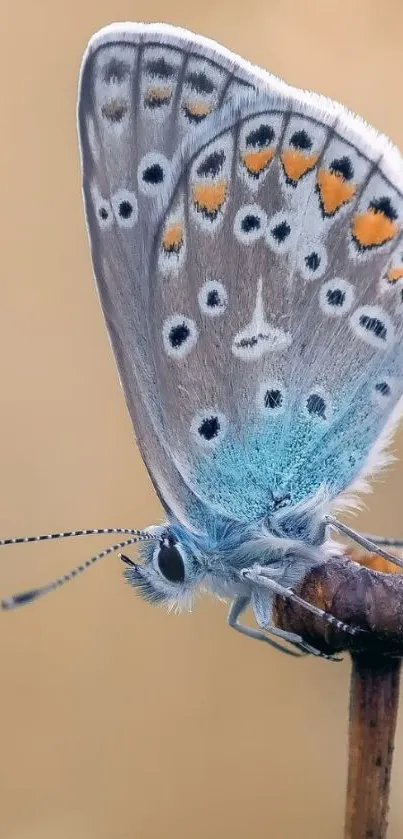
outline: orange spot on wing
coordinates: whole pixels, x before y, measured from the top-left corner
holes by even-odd
[[[208,115],[212,112],[213,108],[212,103],[197,101],[187,100],[183,102],[183,108],[188,115],[192,117],[198,118],[202,118]]]
[[[353,220],[352,225],[352,234],[358,245],[363,248],[367,248],[379,246],[391,240],[397,233],[399,228],[397,223],[389,219],[383,212],[371,208],[367,211],[356,215]]]
[[[286,176],[292,181],[296,182],[309,171],[314,168],[319,158],[319,154],[312,154],[308,155],[296,150],[288,149],[281,154],[281,160]]]
[[[389,268],[386,274],[386,278],[389,282],[393,283],[403,278],[403,269],[401,266],[400,268],[396,267],[392,267],[390,268]]]
[[[356,186],[346,181],[341,174],[328,171],[324,169],[320,169],[317,178],[317,182],[323,210],[326,215],[332,215],[343,205],[352,199],[356,191]]]
[[[252,175],[260,175],[273,159],[275,152],[275,148],[264,148],[256,150],[244,152],[241,159],[248,172]]]
[[[116,97],[111,99],[102,106],[101,111],[103,116],[110,122],[115,123],[119,123],[123,118],[126,114],[128,110],[128,104],[126,100],[122,98]]]
[[[197,183],[193,186],[192,193],[193,201],[196,209],[209,216],[215,217],[224,203],[227,195],[227,181],[222,180],[215,183]]]
[[[177,222],[167,227],[163,233],[162,246],[165,252],[178,254],[183,244],[183,228],[182,224]]]
[[[152,86],[154,87],[148,87],[145,94],[144,103],[151,107],[156,107],[160,105],[165,104],[169,102],[172,96],[172,87]]]

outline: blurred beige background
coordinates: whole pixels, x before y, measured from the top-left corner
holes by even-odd
[[[73,584],[33,606],[0,617],[1,673],[0,801],[1,839],[236,839],[340,839],[342,832],[346,771],[347,702],[349,662],[294,661],[239,637],[225,626],[225,606],[208,599],[200,601],[194,614],[177,617],[147,606],[122,582],[120,563],[112,557]],[[301,87],[313,88],[343,101],[403,146],[402,85],[403,6],[396,0],[308,0],[202,1],[68,0],[4,1],[1,11],[1,252],[2,258],[0,324],[1,427],[0,448],[1,535],[98,526],[142,526],[159,520],[161,510],[135,446],[94,289],[82,209],[75,123],[76,88],[81,55],[92,32],[112,20],[162,20],[183,25],[211,37]],[[0,590],[3,595],[42,582],[81,561],[106,541],[89,540],[9,549],[1,554]],[[377,484],[358,525],[396,535],[403,531],[401,489],[403,465],[397,465]],[[397,839],[403,832],[403,727],[397,733],[390,839]]]

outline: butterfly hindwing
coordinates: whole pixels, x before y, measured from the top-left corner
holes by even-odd
[[[176,160],[172,192],[153,247],[150,268],[150,309],[158,391],[167,444],[182,476],[202,500],[230,518],[249,520],[264,516],[272,499],[287,498],[294,504],[324,488],[332,499],[354,482],[365,467],[370,452],[402,395],[402,286],[398,270],[402,260],[403,168],[399,155],[385,139],[339,107],[298,91],[288,96],[264,95],[227,106],[215,123],[215,133],[188,139]]]

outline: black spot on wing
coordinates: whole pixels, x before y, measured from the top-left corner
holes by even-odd
[[[321,261],[319,255],[316,251],[313,251],[305,257],[305,263],[308,269],[314,272],[318,269]]]
[[[181,323],[172,327],[169,333],[169,340],[171,345],[174,349],[178,349],[190,336],[190,329],[186,323]]]
[[[142,178],[145,183],[156,185],[162,182],[164,178],[164,173],[161,164],[155,163],[146,168],[143,173]]]
[[[360,326],[361,326],[369,332],[371,332],[378,338],[382,340],[386,340],[387,336],[387,327],[380,319],[376,317],[372,317],[368,315],[361,315],[359,319]]]
[[[250,214],[246,214],[243,218],[241,222],[241,228],[244,233],[248,233],[259,230],[261,226],[261,220],[258,215]]]
[[[273,409],[280,408],[283,402],[283,396],[280,390],[276,388],[272,388],[267,390],[264,396],[264,405],[266,408]]]
[[[208,155],[205,159],[199,166],[197,169],[197,176],[203,176],[216,177],[222,169],[225,161],[225,154],[223,150],[219,151],[215,151]]]
[[[196,93],[201,94],[211,94],[214,90],[214,84],[202,70],[198,72],[190,72],[186,77],[185,81]]]
[[[122,83],[130,73],[130,67],[127,62],[114,58],[103,68],[103,79],[105,83]]]
[[[212,308],[216,308],[216,307],[221,305],[221,303],[218,291],[216,289],[212,289],[214,290],[209,291],[207,295],[206,301],[206,305]]]
[[[329,168],[331,172],[341,175],[347,181],[352,179],[354,174],[353,167],[351,161],[347,156],[341,157],[332,161]]]
[[[305,129],[297,131],[293,133],[290,139],[289,144],[295,148],[302,151],[307,151],[311,149],[313,144],[312,140]]]
[[[278,224],[271,230],[271,234],[278,244],[280,244],[284,242],[290,234],[291,228],[289,224],[284,220]]]
[[[382,382],[378,382],[375,386],[375,388],[376,392],[385,397],[387,397],[390,395],[391,391],[390,385],[387,382],[383,381]]]
[[[146,64],[145,68],[148,74],[156,78],[164,80],[173,78],[175,76],[176,70],[175,66],[167,61],[162,55],[159,59],[149,60]]]
[[[221,427],[218,416],[211,416],[203,419],[198,428],[198,432],[201,437],[203,437],[206,441],[210,441],[218,436]]]
[[[327,301],[330,306],[338,307],[343,306],[346,296],[345,292],[340,289],[331,289],[329,288],[326,293],[326,297]]]
[[[118,208],[120,217],[126,220],[128,219],[132,216],[133,210],[133,206],[130,201],[126,200],[121,201]]]
[[[312,416],[314,416],[322,419],[326,419],[326,403],[323,397],[318,394],[314,393],[308,397],[306,405],[308,413]]]
[[[257,128],[252,130],[246,137],[246,146],[259,149],[272,144],[274,140],[275,134],[273,128],[269,125],[263,123]]]
[[[371,200],[369,208],[384,214],[391,222],[397,220],[398,216],[397,212],[388,196],[386,196]]]

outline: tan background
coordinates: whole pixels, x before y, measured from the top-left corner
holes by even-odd
[[[112,558],[57,594],[17,613],[1,615],[0,644],[0,811],[0,839],[238,839],[242,837],[288,839],[337,839],[341,838],[346,765],[346,723],[349,664],[289,660],[226,629],[224,605],[205,598],[192,616],[174,617],[144,604],[121,580],[119,561]],[[304,0],[257,0],[253,3],[230,0],[124,2],[120,0],[4,0],[1,10],[2,43],[0,53],[1,105],[0,164],[1,171],[0,444],[1,535],[107,525],[142,526],[159,520],[160,508],[136,449],[94,291],[81,200],[75,124],[76,85],[81,55],[92,32],[112,20],[163,20],[183,25],[214,38],[299,86],[313,88],[345,102],[403,146],[402,77],[403,8],[399,0]],[[41,582],[86,558],[99,542],[91,541],[8,549],[1,555],[0,591],[4,594]],[[358,525],[396,535],[402,530],[401,465],[378,484]],[[403,832],[403,731],[397,737],[390,838],[397,839]]]

